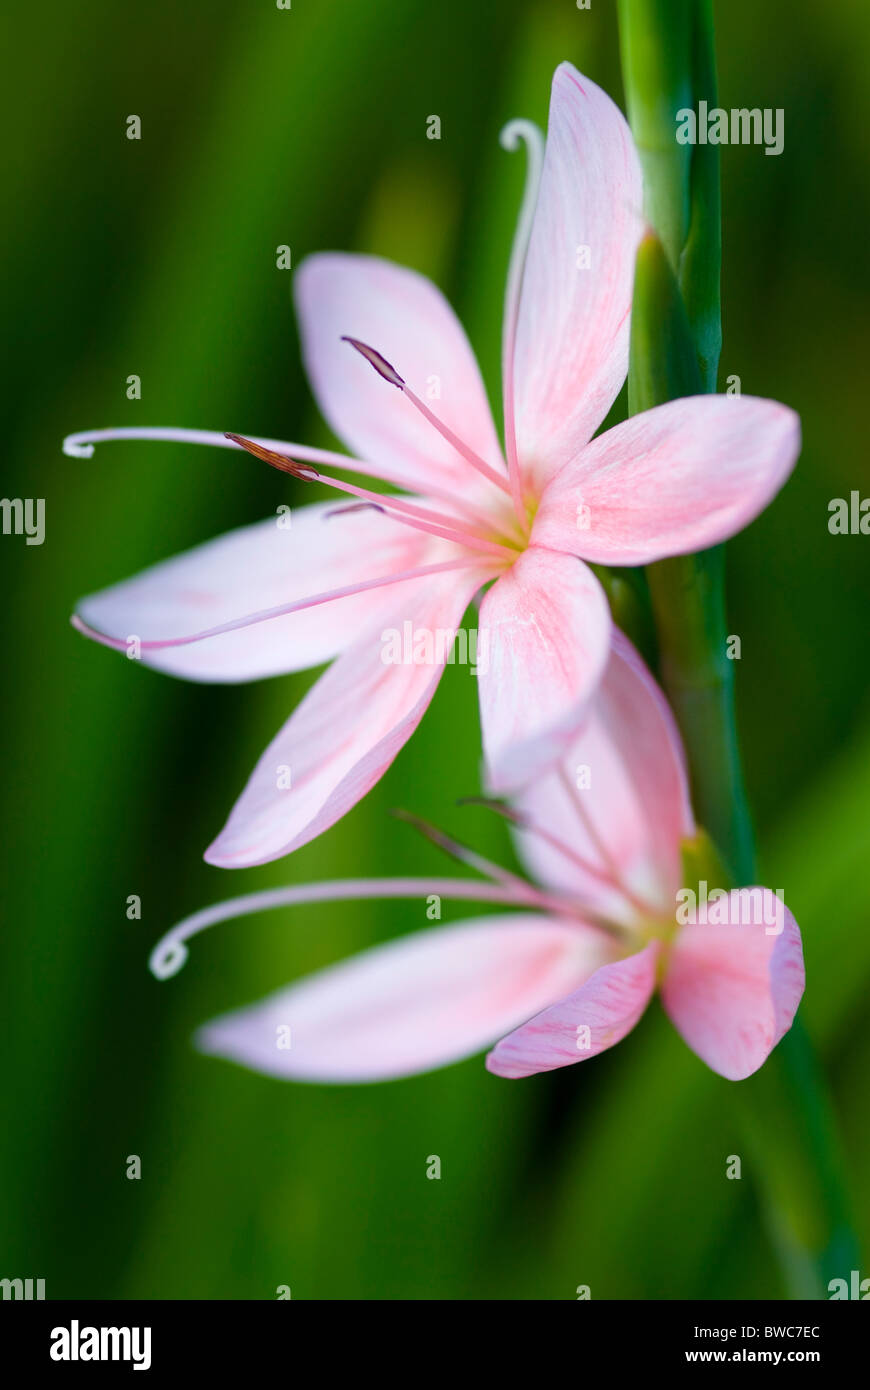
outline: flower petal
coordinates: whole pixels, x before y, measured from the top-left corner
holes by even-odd
[[[515,809],[532,825],[548,833],[579,857],[574,859],[537,833],[517,832],[518,848],[534,880],[578,897],[587,906],[623,922],[637,915],[608,879],[616,881],[649,903],[654,911],[672,914],[680,881],[680,840],[695,833],[682,743],[668,703],[633,645],[614,627],[609,661],[584,726],[558,769],[529,784],[515,799]]]
[[[555,477],[545,491],[532,531],[533,541],[582,556],[589,561],[623,566],[644,564],[666,557],[703,550],[730,537],[750,523],[768,504],[792,470],[800,449],[799,417],[789,408],[776,402],[752,397],[719,395],[682,398],[640,413],[598,437]]]
[[[791,913],[768,888],[732,890],[727,901],[727,925],[698,921],[683,927],[674,943],[662,987],[662,1003],[684,1041],[716,1072],[730,1080],[741,1080],[755,1072],[790,1028],[804,990],[805,978],[800,931]],[[714,918],[714,903],[706,911]]]
[[[132,578],[81,600],[77,612],[97,631],[125,641],[134,634],[144,640],[182,637],[279,605],[436,562],[459,553],[455,546],[404,526],[375,511],[361,511],[329,518],[334,502],[293,508],[286,530],[279,524],[287,515],[236,530],[154,566]],[[360,631],[396,606],[396,590],[389,586],[365,591],[184,646],[142,651],[142,661],[172,674],[199,681],[237,682],[298,670],[324,663],[356,639]]]
[[[636,1024],[646,1008],[654,990],[658,943],[652,942],[641,951],[626,958],[601,965],[575,992],[546,1009],[499,1042],[486,1059],[486,1066],[492,1073],[511,1079],[516,1079],[566,1066],[595,1055],[619,1042]]]
[[[524,552],[486,594],[481,605],[478,645],[480,706],[484,748],[491,789],[499,793],[513,790],[546,769],[564,753],[583,718],[587,704],[607,661],[611,619],[604,592],[592,572],[575,558],[534,547]]]
[[[506,1028],[536,1012],[595,967],[601,957],[598,934],[544,916],[519,914],[463,922],[414,934],[363,953],[283,989],[256,1004],[212,1021],[197,1035],[198,1047],[279,1078],[326,1082],[362,1082],[391,1079],[446,1065],[471,1055],[486,1046]]]
[[[630,131],[621,112],[601,89],[565,62],[556,71],[553,82],[544,166],[526,262],[518,317],[514,373],[519,458],[537,490],[587,442],[603,420],[625,380],[628,365],[629,319],[636,250],[643,231],[641,170]]]
[[[206,861],[224,867],[242,867],[276,859],[310,841],[337,821],[375,785],[419,723],[439,681],[450,643],[438,635],[454,633],[482,577],[476,570],[463,570],[405,582],[391,612],[347,648],[310,690],[262,756],[220,835],[206,852]],[[401,635],[406,622],[414,633],[430,634],[419,650],[421,665],[405,660],[389,665],[391,650],[386,635],[391,630]]]
[[[334,431],[366,464],[366,471],[427,495],[433,489],[479,494],[481,489],[494,490],[420,414],[402,392],[379,378],[368,363],[342,339],[345,335],[362,341],[387,359],[411,388],[460,439],[499,472],[504,473],[501,452],[479,368],[460,322],[439,290],[420,274],[377,257],[328,253],[307,258],[296,273],[294,287],[306,368],[320,410]]]

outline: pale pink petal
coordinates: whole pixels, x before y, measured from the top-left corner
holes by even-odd
[[[662,988],[662,1003],[685,1042],[715,1071],[730,1080],[741,1080],[757,1070],[791,1026],[804,990],[805,978],[800,931],[791,913],[770,889],[757,888],[734,890],[719,908],[712,902],[707,908],[709,919],[683,926],[673,945]],[[727,924],[717,925],[716,916],[721,909],[727,915]]]
[[[133,635],[143,641],[187,636],[272,607],[412,569],[459,554],[455,546],[409,528],[373,510],[328,517],[337,505],[333,502],[295,508],[279,517],[234,531],[151,567],[134,577],[81,600],[78,615],[99,632],[126,642]],[[141,652],[143,662],[178,676],[200,681],[237,682],[321,665],[356,640],[361,629],[396,607],[396,590],[390,586],[372,589],[188,645]]]
[[[679,399],[639,414],[599,436],[556,476],[545,490],[532,532],[533,541],[582,556],[589,561],[623,566],[645,564],[664,557],[699,551],[725,540],[749,524],[770,502],[792,470],[800,449],[799,419],[791,409],[777,402],[744,396],[709,395]]]
[[[275,859],[308,842],[335,823],[375,785],[417,726],[434,693],[450,648],[448,635],[458,628],[465,610],[483,576],[465,569],[403,584],[402,594],[374,628],[368,627],[315,684],[263,754],[223,830],[206,853],[207,861],[223,867],[242,867]],[[416,655],[413,639],[405,646],[405,623],[409,633],[418,635],[420,664],[402,657]],[[388,659],[395,654],[401,659],[396,665]],[[387,636],[398,632],[396,644]]]
[[[414,407],[401,391],[384,381],[342,337],[356,338],[382,355],[437,417],[488,464],[504,474],[501,452],[479,368],[461,325],[439,289],[418,273],[373,256],[326,253],[307,258],[296,273],[294,284],[306,369],[321,411],[336,434],[364,461],[368,472],[422,493],[437,489],[479,496],[482,488],[498,499],[499,495]]]
[[[680,878],[680,840],[695,833],[680,735],[665,697],[626,636],[613,628],[610,658],[587,720],[558,769],[527,785],[514,800],[515,808],[528,822],[556,839],[567,853],[539,834],[518,832],[518,848],[535,881],[573,894],[591,908],[625,922],[637,916],[635,905],[615,888],[618,883],[656,910],[671,915]]]
[[[596,932],[547,917],[521,914],[464,922],[411,935],[356,956],[207,1025],[196,1038],[200,1048],[279,1078],[326,1082],[361,1082],[391,1079],[443,1066],[474,1054],[508,1028],[539,1010],[597,967],[609,949]]]
[[[500,1076],[516,1079],[559,1068],[587,1059],[616,1044],[633,1029],[646,1008],[654,991],[658,943],[653,942],[633,956],[602,965],[574,992],[546,1009],[501,1040],[487,1057],[487,1069]]]
[[[484,596],[480,611],[478,649],[482,734],[490,788],[499,793],[513,790],[548,767],[565,752],[584,717],[585,709],[607,661],[611,625],[608,606],[601,585],[589,569],[575,558],[534,547],[527,550]]]
[[[565,62],[556,71],[553,82],[544,167],[526,263],[518,319],[514,374],[519,458],[536,491],[589,440],[606,415],[625,379],[628,362],[629,320],[636,250],[643,230],[641,171],[628,124],[607,94]]]

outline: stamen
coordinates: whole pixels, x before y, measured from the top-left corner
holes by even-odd
[[[587,860],[558,837],[543,827],[526,815],[498,800],[480,796],[460,798],[458,805],[474,805],[481,806],[501,816],[518,829],[542,839],[582,870],[605,886],[624,895],[624,890],[620,882],[610,873]]]
[[[255,625],[365,591],[429,575],[478,566],[482,563],[479,559],[464,558],[420,567],[390,575],[360,582],[267,609],[251,613],[197,633],[172,638],[139,640],[139,649],[143,651],[155,651],[187,645]],[[72,627],[102,645],[118,650],[128,650],[129,639],[115,638],[99,632],[74,613],[70,620]]]
[[[374,349],[354,338],[343,336],[343,340],[355,348],[386,381],[400,389],[425,418],[457,452],[479,472],[503,491],[509,492],[508,482],[465,443],[426,406],[385,358]]]
[[[523,198],[509,264],[505,300],[502,347],[502,369],[505,427],[505,447],[512,495],[519,519],[524,524],[526,520],[517,450],[514,392],[514,362],[518,315],[527,254],[537,203],[545,151],[544,135],[533,122],[518,119],[508,123],[500,132],[500,143],[504,149],[514,153],[525,142],[528,162]]]
[[[608,847],[599,834],[596,826],[589,813],[577,788],[564,768],[559,768],[557,774],[589,837],[607,867],[608,875],[623,896],[636,908],[645,915],[659,915],[655,905],[648,903],[625,884],[619,874],[619,867]]]
[[[523,884],[527,882],[482,856],[429,822],[413,814],[395,807],[390,814],[409,825],[449,856],[482,874],[501,883]]]
[[[411,825],[450,857],[473,868],[478,872],[516,890],[531,888],[527,880],[496,864],[425,820],[405,811],[394,809],[391,814]],[[581,916],[583,921],[598,928],[611,936],[622,939],[625,934],[622,928],[606,919],[592,907],[578,901],[575,896],[572,900],[574,914]],[[551,894],[542,889],[535,888],[542,902],[546,902],[550,910],[564,912],[564,900],[561,894]],[[487,803],[486,799],[480,798],[482,804],[490,804],[492,809],[500,808],[498,803]],[[509,819],[513,814],[504,809]],[[467,801],[476,800],[468,797]]]
[[[157,943],[149,958],[149,968],[157,979],[166,979],[176,974],[189,958],[186,942],[194,936],[220,922],[235,919],[262,911],[310,903],[369,899],[418,899],[434,894],[458,900],[498,903],[519,907],[547,907],[546,899],[531,885],[521,883],[523,891],[498,884],[471,880],[409,877],[400,879],[342,880],[266,890],[233,898],[194,913],[177,924]],[[558,909],[569,916],[572,911],[572,905],[566,901]]]
[[[351,494],[371,501],[371,505],[381,511],[400,512],[424,521],[431,521],[454,531],[460,518],[422,507],[394,494],[379,494],[311,469],[309,474],[286,453],[276,451],[262,443],[228,431],[224,438],[275,468],[288,473],[304,481],[319,481]],[[463,527],[462,535],[467,534],[481,540],[489,539]]]
[[[304,481],[317,481],[349,494],[374,503],[398,520],[414,529],[424,531],[467,547],[512,560],[516,559],[516,551],[509,547],[482,537],[469,530],[460,530],[456,524],[456,518],[448,517],[441,519],[439,515],[387,494],[378,494],[313,470],[314,477],[307,476],[304,465],[297,464],[294,460],[235,434],[228,434],[227,437],[259,459],[278,469]],[[432,517],[439,517],[436,523]]]

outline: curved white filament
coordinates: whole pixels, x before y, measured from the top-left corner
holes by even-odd
[[[503,149],[513,152],[525,143],[527,155],[527,168],[523,198],[510,258],[505,297],[502,343],[502,371],[505,425],[505,446],[514,503],[522,523],[525,517],[517,451],[514,394],[514,365],[517,325],[526,259],[538,198],[538,193],[544,161],[545,143],[543,134],[535,124],[527,120],[517,119],[506,124],[499,135]]]

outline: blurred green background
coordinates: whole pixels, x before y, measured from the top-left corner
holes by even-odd
[[[299,1299],[571,1298],[582,1283],[598,1298],[756,1297],[784,1292],[761,1222],[749,1159],[741,1182],[725,1180],[726,1155],[746,1152],[729,1087],[691,1055],[654,1007],[626,1042],[587,1065],[517,1084],[488,1076],[480,1058],[426,1077],[365,1088],[287,1086],[196,1054],[188,1041],[197,1024],[370,943],[425,926],[423,902],[312,907],[218,928],[196,944],[183,974],[160,985],[145,970],[149,947],[184,913],[235,892],[324,876],[442,870],[439,854],[387,815],[397,803],[429,817],[502,859],[509,851],[501,824],[454,801],[479,789],[476,690],[466,668],[450,668],[428,716],[380,786],[341,825],[285,862],[232,874],[201,861],[258,755],[313,677],[221,688],[179,683],[82,641],[66,622],[76,598],[296,498],[292,482],[229,452],[139,443],[105,445],[88,461],[60,454],[66,432],[109,425],[178,424],[329,443],[301,373],[288,272],[276,269],[276,248],[374,250],[431,274],[461,311],[497,399],[501,297],[523,166],[498,148],[498,128],[515,114],[545,122],[551,70],[567,57],[621,101],[614,3],[598,0],[585,12],[570,1],[295,0],[286,12],[269,3],[47,4],[7,12],[3,126],[6,137],[4,495],[46,498],[45,545],[0,537],[4,601],[2,1047],[0,1276],[45,1277],[48,1297],[271,1298],[282,1283]],[[785,153],[772,159],[756,146],[724,149],[724,377],[798,408],[806,440],[797,475],[764,517],[730,547],[730,628],[743,637],[738,706],[765,881],[784,888],[804,932],[809,981],[803,1012],[831,1083],[862,1229],[870,1224],[867,991],[870,974],[870,713],[866,629],[870,539],[828,534],[828,499],[870,489],[866,420],[868,9],[857,0],[819,10],[810,0],[735,0],[717,7],[721,104],[785,108]],[[427,1155],[442,1157],[442,1181],[426,1180]],[[125,399],[129,374],[142,376],[142,401]],[[142,140],[125,139],[127,115],[142,117]],[[142,921],[126,920],[126,898],[141,895]],[[126,1180],[129,1154],[142,1156],[142,1180]],[[441,116],[442,140],[426,139],[428,115]],[[445,903],[446,922],[469,914]]]

